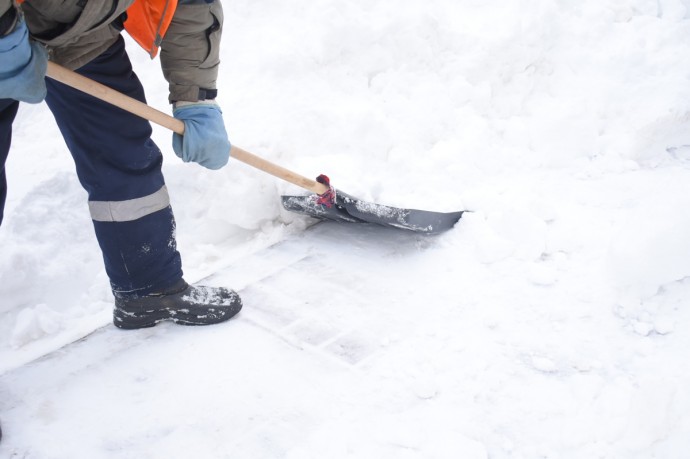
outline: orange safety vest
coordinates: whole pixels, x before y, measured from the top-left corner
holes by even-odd
[[[178,2],[177,0],[136,0],[127,10],[127,18],[124,24],[125,28],[131,37],[153,58],[157,55],[159,47],[165,34],[166,33],[174,15]]]
[[[152,59],[158,54],[158,49],[174,15],[178,2],[177,0],[136,0],[127,10],[127,18],[124,24],[126,30],[133,39],[148,52]],[[17,0],[18,5],[25,1],[23,0]]]

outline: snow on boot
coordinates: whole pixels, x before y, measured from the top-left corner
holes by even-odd
[[[155,326],[159,322],[169,320],[182,325],[208,325],[226,321],[238,313],[242,307],[241,299],[235,291],[220,287],[214,287],[194,286],[187,284],[183,279],[163,293],[154,293],[143,296],[114,292],[115,299],[114,322],[115,326],[122,329],[135,329]]]

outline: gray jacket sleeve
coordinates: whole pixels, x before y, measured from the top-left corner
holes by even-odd
[[[13,0],[0,0],[0,15],[4,14],[9,9],[13,2],[11,1]]]
[[[178,5],[174,17],[162,42],[160,56],[163,73],[169,84],[170,102],[181,101],[189,101],[194,102],[201,99],[214,98],[219,65],[219,50],[223,19],[223,13],[220,0],[181,0]]]
[[[9,10],[14,7],[12,0],[0,0],[0,37],[9,34],[13,30],[17,20],[17,14],[13,11]]]

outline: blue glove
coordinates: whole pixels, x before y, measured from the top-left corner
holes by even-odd
[[[4,37],[0,37],[0,98],[11,99],[32,103],[39,103],[45,98],[46,94],[45,76],[47,67],[47,53],[41,45],[29,40],[29,33],[24,21],[20,20],[16,26],[14,31]]]
[[[219,169],[228,163],[231,145],[224,124],[220,107],[213,102],[199,102],[197,103],[185,103],[181,106],[177,105],[173,112],[175,118],[183,121],[185,126],[184,136],[173,134],[173,148],[178,157],[187,162],[195,162],[209,169]]]

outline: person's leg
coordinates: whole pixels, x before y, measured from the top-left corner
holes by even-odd
[[[19,102],[9,99],[0,99],[0,226],[2,223],[7,192],[7,185],[5,167],[5,163],[8,156],[11,143],[12,128],[12,124],[17,112]],[[2,438],[2,430],[0,425],[0,442]]]
[[[5,167],[5,163],[8,156],[11,143],[12,131],[12,125],[18,109],[19,102],[9,99],[0,99],[0,225],[2,224],[7,193],[7,185]]]
[[[88,193],[90,210],[98,241],[102,250],[106,268],[114,292],[143,294],[166,290],[182,278],[180,255],[176,249],[174,219],[161,171],[162,157],[160,150],[151,139],[151,128],[148,122],[113,106],[48,78],[48,93],[46,101],[54,116],[76,164],[77,173],[81,183]],[[132,69],[121,38],[113,47],[76,72],[144,102],[143,88]]]
[[[150,137],[151,129],[149,122],[118,108],[48,78],[46,100],[74,158],[79,178],[89,197],[89,208],[115,298],[114,324],[121,328],[139,328],[152,326],[164,319],[187,325],[207,325],[227,320],[241,310],[242,304],[236,292],[223,288],[189,286],[182,278],[181,259],[176,247],[174,219],[161,169],[163,155]],[[124,47],[124,42],[121,37],[112,47],[76,72],[145,103],[143,87],[134,73]]]

